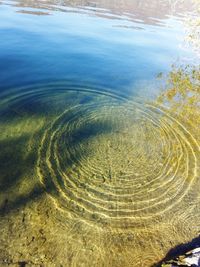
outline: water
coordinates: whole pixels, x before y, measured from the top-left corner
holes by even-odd
[[[1,190],[0,203],[1,226],[0,259],[1,264],[40,266],[151,266],[162,259],[170,248],[189,241],[199,234],[199,226],[200,196],[198,191],[199,185],[199,168],[200,152],[198,131],[200,122],[199,99],[199,60],[192,45],[186,42],[188,16],[195,14],[195,9],[189,1],[173,3],[169,1],[126,1],[118,3],[111,1],[87,2],[81,1],[2,1],[0,7],[0,177]],[[173,68],[171,64],[178,64],[180,69]]]

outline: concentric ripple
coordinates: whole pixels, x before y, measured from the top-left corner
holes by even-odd
[[[68,107],[55,118],[45,130],[39,150],[38,163],[38,171],[41,181],[56,203],[64,211],[69,212],[87,221],[100,225],[106,225],[114,227],[133,227],[162,214],[171,209],[181,201],[193,184],[196,175],[197,161],[196,154],[199,148],[194,138],[178,119],[159,107],[148,104],[126,100],[120,97],[100,91],[82,90],[77,88],[81,101]]]

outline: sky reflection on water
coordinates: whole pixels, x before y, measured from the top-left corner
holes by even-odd
[[[124,8],[113,3],[96,3],[97,8],[91,7],[85,14],[82,10],[88,9],[84,2],[73,2],[72,7],[67,3],[63,2],[57,6],[55,2],[46,2],[16,1],[7,1],[1,5],[0,12],[1,23],[0,30],[1,41],[0,46],[0,63],[1,73],[0,77],[1,91],[6,87],[28,84],[36,82],[62,80],[81,81],[113,88],[117,90],[124,90],[133,94],[137,93],[144,88],[151,90],[149,96],[154,94],[155,88],[155,78],[158,73],[169,71],[172,63],[182,58],[186,61],[191,60],[192,52],[183,47],[184,32],[182,23],[183,15],[176,17],[184,9],[178,6],[178,11],[171,11],[168,5],[145,1],[124,4]],[[36,12],[46,12],[46,6],[50,11],[51,16],[35,16]],[[130,14],[126,12],[131,5]],[[61,7],[65,11],[60,13]],[[105,10],[109,17],[105,16]]]

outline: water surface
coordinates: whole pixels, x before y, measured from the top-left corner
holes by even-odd
[[[1,1],[0,10],[0,171],[1,195],[0,199],[1,231],[0,260],[2,264],[37,266],[151,266],[163,258],[170,248],[183,242],[187,242],[198,235],[199,227],[199,166],[200,155],[198,131],[199,127],[199,79],[197,67],[199,61],[191,45],[186,44],[186,28],[188,17],[196,13],[191,1],[127,1],[119,2],[110,1]],[[171,67],[174,63],[180,67],[181,71]],[[186,65],[195,66],[193,71],[188,67],[182,68]]]

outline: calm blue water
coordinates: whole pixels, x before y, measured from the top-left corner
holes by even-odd
[[[159,90],[155,84],[157,74],[161,72],[167,73],[170,69],[172,64],[178,61],[189,61],[192,53],[185,48],[183,43],[184,33],[183,21],[188,9],[184,9],[178,6],[176,10],[170,10],[170,5],[159,1],[151,2],[133,2],[129,12],[111,2],[103,7],[99,4],[92,8],[81,6],[75,3],[75,7],[70,7],[70,3],[61,5],[54,3],[37,2],[31,6],[31,2],[15,1],[2,1],[0,8],[0,85],[1,91],[9,87],[15,87],[35,83],[68,80],[73,84],[78,82],[101,86],[127,92],[141,94],[148,93],[150,97]]]

